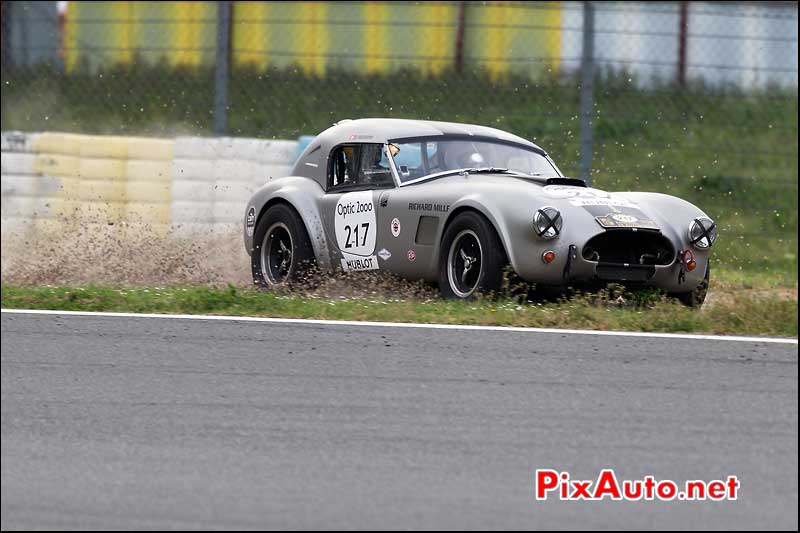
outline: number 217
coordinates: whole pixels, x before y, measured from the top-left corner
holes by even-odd
[[[344,229],[347,233],[345,248],[351,248],[365,245],[369,228],[369,223],[362,223],[360,226],[363,230],[363,234],[361,244],[359,244],[359,225],[356,225],[352,227],[347,224]]]

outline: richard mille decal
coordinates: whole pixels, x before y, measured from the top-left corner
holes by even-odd
[[[408,204],[408,209],[412,211],[423,211],[436,212],[447,213],[450,208],[450,204],[430,203],[418,203],[412,202]]]

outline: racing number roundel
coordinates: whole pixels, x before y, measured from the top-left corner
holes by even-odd
[[[373,255],[376,241],[376,215],[373,200],[373,193],[368,191],[343,194],[336,205],[335,216],[335,231],[338,247],[345,254],[355,255],[364,257]]]

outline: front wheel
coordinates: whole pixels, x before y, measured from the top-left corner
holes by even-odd
[[[268,209],[258,222],[254,234],[254,248],[251,258],[252,274],[255,285],[264,288],[272,288],[301,280],[314,263],[313,248],[302,220],[294,209],[284,204],[278,204]]]
[[[704,278],[698,286],[690,292],[677,294],[675,296],[681,303],[688,307],[695,308],[701,307],[705,300],[708,292],[710,277],[710,260],[707,264],[706,270]]]
[[[504,270],[508,262],[501,242],[496,232],[487,219],[475,212],[465,212],[456,216],[444,233],[440,255],[439,284],[441,293],[447,298],[468,299],[476,293],[490,293],[499,291],[502,284]]]

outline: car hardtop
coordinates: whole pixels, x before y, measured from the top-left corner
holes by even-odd
[[[307,177],[315,180],[326,190],[328,171],[328,157],[336,147],[345,144],[385,144],[395,141],[434,139],[442,137],[482,140],[516,145],[546,155],[545,151],[535,144],[523,138],[501,130],[483,126],[445,122],[406,119],[367,118],[354,120],[343,120],[319,134],[306,148],[300,156],[292,171],[292,176]]]

